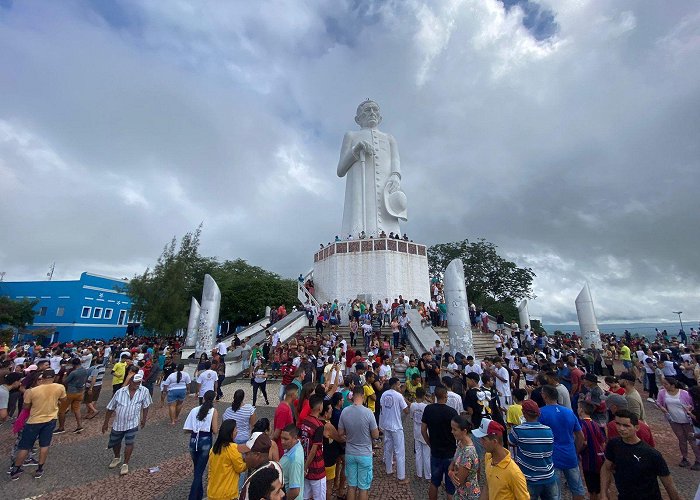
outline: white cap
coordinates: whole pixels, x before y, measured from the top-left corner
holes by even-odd
[[[132,381],[137,382],[141,382],[143,379],[143,375],[139,373],[137,373],[133,376]]]

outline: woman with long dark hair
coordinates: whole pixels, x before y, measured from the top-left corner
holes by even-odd
[[[257,419],[254,407],[248,403],[244,404],[245,392],[241,389],[237,389],[234,394],[233,401],[230,408],[226,409],[223,415],[223,420],[235,420],[237,431],[236,444],[244,444],[250,438],[251,430]]]
[[[183,403],[189,391],[189,386],[191,379],[188,373],[184,372],[184,364],[181,363],[177,365],[177,369],[175,373],[171,373],[166,380],[162,383],[162,387],[167,393],[167,400],[169,407],[169,413],[171,425],[175,425],[181,411]]]
[[[219,419],[218,413],[214,406],[215,392],[211,390],[204,393],[202,405],[196,407],[191,410],[182,429],[190,433],[189,449],[194,468],[194,476],[189,495],[189,500],[201,500],[204,496],[202,476],[206,468],[212,446],[212,436],[218,433]]]
[[[449,476],[456,488],[453,498],[456,500],[479,500],[481,492],[479,486],[479,458],[475,447],[472,441],[470,433],[472,429],[471,423],[467,417],[462,415],[457,415],[452,418],[451,425],[452,433],[456,440],[456,452],[448,472]]]
[[[219,429],[218,435],[209,455],[209,468],[207,494],[209,500],[227,500],[238,498],[239,490],[240,475],[246,470],[246,464],[236,444],[237,438],[237,428],[236,419],[224,420]]]

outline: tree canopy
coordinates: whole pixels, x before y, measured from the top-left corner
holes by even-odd
[[[143,315],[143,328],[159,334],[171,334],[187,325],[191,296],[199,301],[202,293],[204,274],[211,274],[220,289],[222,297],[219,317],[221,321],[229,321],[231,325],[245,325],[261,317],[266,306],[278,306],[283,303],[289,309],[297,303],[296,281],[282,278],[277,274],[249,264],[241,259],[220,261],[215,258],[200,255],[199,248],[202,225],[194,231],[185,234],[178,245],[175,237],[165,246],[153,269],[148,268],[144,273],[133,278],[130,284],[129,293],[133,301],[132,312]]]
[[[464,265],[467,296],[470,302],[486,308],[492,315],[500,311],[509,320],[518,319],[516,301],[525,298],[534,298],[532,291],[532,284],[535,273],[529,268],[521,268],[497,254],[497,246],[482,239],[472,242],[465,239],[461,241],[432,245],[428,250],[428,259],[431,278],[442,280],[445,268],[455,258],[461,259]]]
[[[31,300],[27,299],[19,300],[14,300],[6,296],[0,296],[0,325],[8,325],[18,330],[18,331],[28,325],[32,325],[37,312],[33,308],[39,303],[39,299]],[[0,341],[9,342],[15,332],[10,328],[0,330]]]

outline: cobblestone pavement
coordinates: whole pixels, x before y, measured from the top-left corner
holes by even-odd
[[[181,429],[187,412],[198,402],[195,397],[188,398],[177,426],[169,425],[166,408],[160,406],[159,397],[156,393],[156,400],[150,412],[147,427],[138,433],[128,476],[120,477],[118,468],[110,470],[107,466],[113,454],[106,449],[107,435],[101,434],[103,413],[85,423],[85,431],[78,436],[69,432],[76,426],[73,417],[69,414],[66,425],[67,433],[54,437],[43,478],[35,480],[30,467],[18,481],[10,482],[7,476],[1,478],[0,499],[40,498],[53,500],[74,499],[128,500],[171,499],[186,499],[191,481],[191,463],[187,451],[188,439]],[[375,460],[375,472],[370,498],[388,500],[427,499],[428,482],[415,478],[412,426],[406,421],[406,471],[411,481],[409,485],[399,485],[394,476],[385,475],[380,450]],[[678,467],[680,455],[676,439],[659,410],[645,401],[648,422],[651,427],[659,449],[665,456],[676,484],[683,498],[692,499],[700,481],[700,472]],[[0,453],[7,458],[14,441],[8,424],[0,427]],[[234,390],[244,388],[250,403],[251,393],[249,382],[242,381],[224,386],[225,401],[231,402]],[[274,406],[262,406],[257,409],[259,417],[273,418]],[[276,402],[279,384],[271,380],[268,392],[272,404]],[[97,406],[104,409],[111,391],[104,391]],[[219,404],[219,411],[223,412],[227,405]],[[159,472],[149,472],[152,467],[159,467]]]

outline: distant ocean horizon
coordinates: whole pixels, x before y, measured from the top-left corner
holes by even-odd
[[[656,327],[660,331],[667,330],[669,336],[678,336],[680,329],[680,324],[677,320],[676,322],[651,323],[639,322],[625,323],[621,322],[615,323],[599,323],[599,329],[601,333],[611,334],[612,333],[619,337],[627,330],[633,335],[636,334],[652,339],[656,336]],[[557,330],[567,333],[576,332],[580,335],[580,329],[578,323],[556,324],[550,324],[546,323],[542,325],[546,331],[550,334]],[[691,326],[697,330],[699,326],[700,321],[696,320],[683,320],[683,326],[685,333],[689,335]]]

